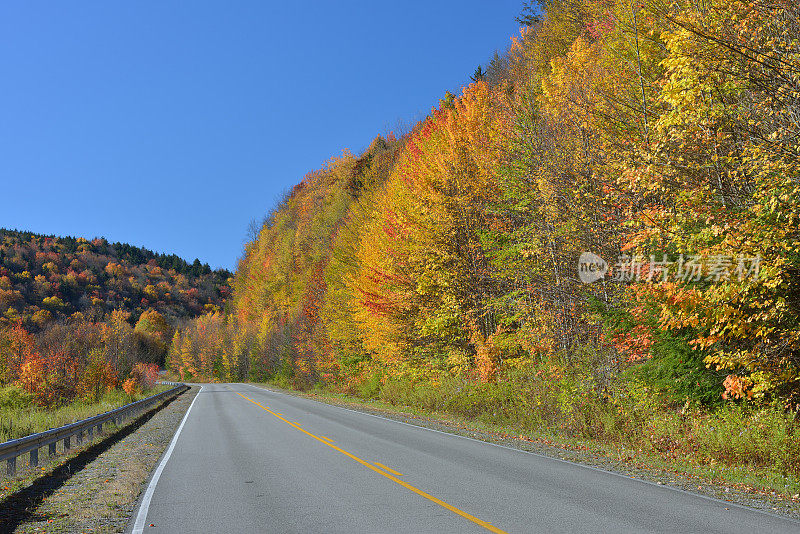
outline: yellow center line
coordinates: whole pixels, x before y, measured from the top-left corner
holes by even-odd
[[[320,437],[328,442],[333,443],[335,441],[325,436],[320,436]]]
[[[397,476],[403,476],[403,474],[396,471],[383,464],[378,462],[374,462],[375,465]]]
[[[507,534],[506,532],[443,501],[411,485],[389,473],[382,470],[366,461],[307,431],[296,424],[291,422],[283,417],[278,413],[271,410],[265,407],[256,401],[236,392],[241,397],[251,402],[312,438],[326,445],[361,464],[366,467],[417,494],[454,513],[496,534]]]

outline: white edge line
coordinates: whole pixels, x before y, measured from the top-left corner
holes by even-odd
[[[762,514],[800,524],[797,519],[765,510],[729,501],[666,484],[660,484],[641,478],[635,478],[621,473],[590,465],[559,458],[536,452],[513,447],[458,434],[430,428],[423,426],[337,405],[314,399],[286,394],[266,387],[243,383],[245,385],[258,389],[280,395],[284,395],[317,403],[327,406],[416,428],[467,440],[521,453],[600,472],[625,479],[703,499],[713,501],[720,504]]]
[[[200,390],[194,398],[175,433],[166,452],[154,473],[147,488],[138,511],[132,534],[141,534],[145,526],[149,506],[157,484],[162,472],[174,449],[183,427],[188,417],[195,402],[204,388],[201,386]]]

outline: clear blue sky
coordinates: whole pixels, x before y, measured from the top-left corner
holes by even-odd
[[[284,191],[346,147],[358,152],[377,134],[390,131],[397,122],[421,118],[449,90],[460,90],[479,63],[485,65],[495,49],[504,49],[518,30],[514,19],[522,6],[519,0],[416,1],[388,2],[335,0],[327,1],[53,1],[6,0],[0,4],[0,226],[57,235],[100,236],[232,269],[241,253],[249,221],[265,215]]]

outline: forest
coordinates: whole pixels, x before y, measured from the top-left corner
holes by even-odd
[[[186,380],[264,380],[299,389],[316,388],[530,428],[549,428],[564,435],[625,442],[675,457],[692,453],[706,460],[774,466],[782,473],[800,474],[797,416],[800,403],[800,6],[792,0],[730,0],[688,1],[546,0],[523,6],[520,32],[457,94],[446,92],[430,114],[408,131],[377,137],[361,155],[346,151],[304,177],[266,218],[256,239],[246,245],[226,305],[194,319],[172,337],[167,365]],[[585,257],[598,258],[596,280],[585,284]]]
[[[196,259],[192,265],[177,256],[160,254],[124,243],[110,243],[102,237],[89,240],[82,238],[48,236],[0,228],[0,321],[6,324],[22,321],[28,328],[39,329],[51,322],[78,314],[89,319],[102,318],[111,311],[119,309],[131,313],[135,319],[147,309],[154,309],[173,320],[196,316],[214,307],[219,308],[229,293],[227,283],[232,274],[225,270],[214,271]]]
[[[115,398],[114,403],[124,403],[125,398],[117,398],[123,391],[129,396],[152,389],[159,370],[164,364],[173,332],[185,322],[222,307],[230,291],[228,270],[213,271],[197,259],[191,264],[176,256],[159,254],[123,243],[110,243],[102,238],[92,239],[49,236],[0,228],[0,436],[16,437],[20,435],[20,411],[40,410],[51,411],[75,402],[97,404],[108,395]],[[13,433],[7,425],[17,425]]]

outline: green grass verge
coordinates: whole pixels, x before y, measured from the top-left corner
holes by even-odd
[[[80,400],[55,408],[45,408],[37,406],[32,402],[31,396],[14,386],[0,387],[0,443],[65,425],[103,413],[168,389],[173,386],[159,385],[153,389],[130,396],[120,389],[109,391],[96,402]]]

